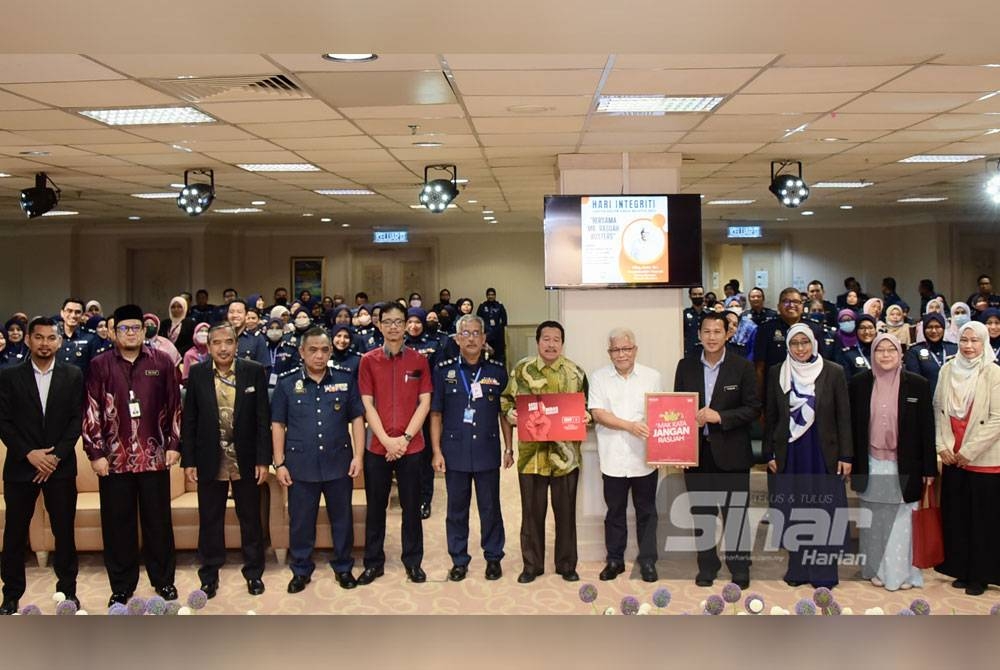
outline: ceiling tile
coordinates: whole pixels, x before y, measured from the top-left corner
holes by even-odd
[[[852,143],[829,143],[813,141],[780,141],[767,144],[761,148],[758,153],[767,155],[776,159],[784,157],[817,156],[826,156],[834,154],[859,145]]]
[[[492,147],[503,146],[528,146],[534,144],[553,146],[573,146],[579,142],[581,133],[529,133],[525,134],[484,134],[479,136],[484,146]]]
[[[870,90],[906,71],[907,67],[805,67],[801,68],[784,67],[767,69],[741,92],[746,93],[812,93],[861,92]]]
[[[21,132],[23,136],[42,143],[79,145],[96,143],[107,144],[144,143],[145,139],[120,130],[108,129],[89,129],[85,130],[29,130]]]
[[[172,150],[168,145],[156,142],[140,142],[142,143],[119,144],[79,144],[75,147],[86,151],[114,156],[118,155],[141,154],[146,154],[158,152],[164,152]]]
[[[735,53],[729,54],[720,53],[716,54],[621,54],[616,56],[615,69],[673,69],[756,68],[765,66],[775,58],[776,54],[743,54]]]
[[[986,130],[1000,126],[1000,117],[991,115],[979,114],[949,113],[936,116],[923,122],[914,125],[911,129],[928,130],[975,129]]]
[[[878,66],[911,65],[921,63],[932,57],[934,54],[873,54],[860,52],[848,54],[794,54],[782,55],[775,65],[779,67],[826,67],[849,66]]]
[[[752,129],[725,131],[706,130],[699,129],[688,133],[683,136],[683,142],[688,143],[751,143],[776,141],[782,137],[785,131],[781,129]]]
[[[603,69],[608,59],[606,54],[446,54],[445,58],[453,72],[472,70],[556,70]]]
[[[580,132],[583,128],[586,117],[582,116],[562,117],[527,117],[508,116],[504,117],[477,117],[472,120],[477,132],[489,134],[512,133],[541,133]]]
[[[475,117],[516,116],[530,117],[535,116],[572,116],[586,114],[590,109],[593,99],[593,95],[579,96],[535,96],[529,95],[519,96],[464,96],[463,100],[470,114]]]
[[[836,112],[832,114],[822,116],[808,125],[811,130],[829,130],[833,131],[844,130],[893,130],[907,127],[930,118],[930,114],[864,114]]]
[[[719,154],[735,155],[738,156],[751,153],[761,148],[764,143],[699,143],[695,144],[687,143],[680,143],[672,146],[671,151],[694,155]]]
[[[195,54],[97,54],[92,57],[108,66],[135,78],[168,78],[230,76],[270,74],[276,71],[275,66],[258,54],[220,54],[199,53]]]
[[[706,119],[696,130],[702,131],[779,130],[783,133],[801,125],[813,122],[818,117],[814,112],[804,114],[752,114],[728,115],[714,114]]]
[[[652,145],[664,145],[668,146],[684,138],[686,133],[679,131],[670,132],[637,132],[633,133],[623,132],[588,132],[583,135],[583,145],[601,145],[607,147],[613,146],[618,144],[632,146],[640,146],[645,143]],[[650,147],[649,152],[656,151]]]
[[[59,130],[82,129],[96,129],[106,127],[81,116],[57,110],[40,110],[36,111],[22,111],[0,112],[0,128],[7,130]]]
[[[288,151],[264,151],[262,152],[206,152],[210,157],[221,162],[232,164],[245,163],[299,163],[303,162],[300,156],[295,153]]]
[[[472,132],[471,125],[463,118],[424,119],[397,118],[393,119],[357,119],[353,122],[366,133],[373,135],[399,135],[411,132],[411,125],[417,126],[417,132],[422,133],[467,134]]]
[[[74,54],[0,54],[0,82],[7,83],[38,82],[62,82],[124,79],[125,77],[82,56]]]
[[[424,105],[408,105],[341,107],[337,110],[349,119],[398,119],[402,118],[421,119],[452,118],[461,118],[465,116],[465,112],[459,104],[432,104]]]
[[[283,67],[294,72],[370,72],[387,71],[442,70],[438,57],[433,54],[403,54],[381,53],[376,61],[353,63],[341,63],[325,60],[319,53],[291,54],[283,53],[279,54],[269,54],[269,57]]]
[[[693,113],[673,113],[660,116],[642,116],[603,114],[595,114],[590,117],[588,129],[594,131],[617,131],[628,132],[651,131],[675,131],[688,130],[693,128],[706,119],[707,114]]]
[[[297,122],[322,121],[341,118],[341,116],[320,100],[286,100],[284,101],[263,101],[220,103],[216,104],[204,103],[199,105],[201,110],[214,117],[234,124],[252,123]]]
[[[245,123],[240,126],[245,130],[258,136],[278,139],[308,137],[329,137],[336,136],[357,135],[361,132],[350,122],[342,120],[331,120],[329,121],[317,121],[286,123]]]
[[[475,71],[468,70],[455,72],[455,82],[463,96],[490,95],[593,95],[601,78],[602,70],[565,70]]]
[[[942,143],[958,141],[983,134],[981,130],[914,130],[910,129],[894,132],[883,136],[875,141],[880,143],[903,142],[926,142],[931,143],[935,142]]]
[[[758,73],[759,69],[735,69],[641,70],[619,69],[615,68],[610,74],[601,92],[610,95],[644,94],[689,95],[729,94],[737,90]]]
[[[1000,90],[1000,68],[994,68],[977,66],[923,65],[885,85],[879,90],[886,91],[911,92],[976,92],[983,93]]]
[[[387,161],[392,160],[392,156],[384,149],[360,149],[356,150],[329,150],[299,151],[298,154],[308,161],[318,165],[322,163],[337,163]]]
[[[125,80],[123,81],[102,81],[8,84],[3,88],[14,93],[60,107],[127,107],[131,106],[179,104],[179,100],[137,82]]]
[[[163,126],[136,126],[129,132],[151,139],[168,143],[186,144],[204,140],[233,140],[256,139],[248,133],[233,126],[222,124],[197,124],[182,126],[171,125]]]
[[[293,151],[314,149],[318,150],[329,149],[379,149],[378,145],[371,137],[360,135],[352,136],[308,138],[298,138],[276,139],[273,143]]]
[[[738,94],[723,104],[715,113],[722,114],[769,114],[823,112],[837,108],[857,95],[853,93],[805,93],[803,94]]]
[[[441,142],[445,148],[454,147],[478,147],[476,137],[470,134],[464,135],[426,134],[411,135],[380,135],[373,137],[378,143],[390,148],[421,148],[413,146],[417,142]]]
[[[46,108],[46,105],[18,96],[0,90],[0,111],[38,110]]]
[[[299,74],[300,78],[316,97],[337,108],[343,107],[451,104],[455,102],[452,90],[443,74],[439,71],[426,72],[422,71],[396,72],[389,71],[361,72],[316,72]]]
[[[450,148],[446,147],[434,148],[421,148],[411,147],[409,148],[395,148],[391,149],[392,154],[399,160],[425,160],[429,163],[456,163],[465,158],[481,158],[482,150],[477,147],[466,147]]]
[[[977,94],[947,93],[916,93],[874,92],[864,95],[839,109],[838,113],[938,113],[948,111],[973,101],[977,98]]]

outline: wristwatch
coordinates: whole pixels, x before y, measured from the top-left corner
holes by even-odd
[[[274,469],[277,470],[283,467],[287,467],[284,461],[283,462],[276,464],[274,464]]]
[[[412,441],[413,437],[413,436],[408,433],[404,432],[403,436],[406,441],[408,442]]]

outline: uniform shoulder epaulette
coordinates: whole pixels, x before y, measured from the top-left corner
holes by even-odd
[[[457,360],[457,358],[451,358],[437,363],[436,367],[441,368],[445,368],[450,366],[454,364]]]
[[[299,374],[301,370],[301,366],[297,366],[290,369],[278,375],[280,380],[281,379],[294,375]]]
[[[486,359],[482,363],[486,364],[503,369],[505,369],[503,365],[495,360],[493,359]]]

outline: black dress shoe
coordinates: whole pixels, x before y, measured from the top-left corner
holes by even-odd
[[[375,579],[384,575],[384,567],[379,567],[377,568],[369,567],[364,569],[355,582],[359,585],[367,585],[375,581]]]
[[[599,574],[599,579],[602,581],[607,581],[614,580],[617,576],[625,571],[625,567],[624,564],[616,561],[608,561],[605,566]]]
[[[576,570],[572,570],[561,573],[563,579],[568,582],[575,582],[580,580],[579,576]]]
[[[132,593],[118,592],[113,592],[108,602],[108,608],[112,607],[115,603],[126,605],[128,601],[132,596]]]
[[[199,588],[205,593],[208,599],[212,599],[216,596],[219,584],[218,581],[213,581],[213,582],[201,584]]]
[[[11,599],[4,598],[2,604],[0,604],[0,615],[12,615],[18,612],[19,606],[19,601]]]
[[[247,586],[247,590],[250,595],[255,596],[263,594],[265,590],[265,586],[263,582],[260,578],[246,579]]]
[[[302,575],[293,575],[287,586],[287,592],[293,594],[298,593],[304,590],[306,585],[311,582],[311,577]]]
[[[485,572],[485,579],[492,581],[500,579],[502,575],[502,570],[500,561],[487,561],[487,564]]]
[[[652,583],[658,581],[658,575],[655,564],[651,563],[644,563],[640,565],[640,574],[643,581]]]
[[[732,582],[736,584],[741,590],[745,590],[749,587],[750,581],[749,575],[732,575]]]
[[[336,579],[340,587],[344,589],[353,589],[359,584],[358,579],[357,581],[350,570],[345,572],[335,572]]]
[[[794,580],[786,578],[782,580],[789,586],[793,587],[797,587],[801,586],[807,582],[804,581]]]
[[[406,566],[406,573],[411,582],[418,583],[424,583],[426,580],[426,574],[419,565],[414,566]]]
[[[968,585],[965,580],[955,579],[951,584],[952,587],[958,589],[965,589]]]
[[[178,593],[174,584],[169,584],[164,586],[155,588],[155,592],[167,601],[176,600],[178,599]]]
[[[714,577],[700,574],[695,577],[695,584],[700,587],[711,587],[714,582]]]
[[[420,519],[424,520],[428,519],[431,515],[431,502],[425,502],[420,504]]]
[[[528,571],[523,571],[519,576],[516,581],[521,584],[525,584],[533,582],[537,576],[533,573]]]
[[[448,575],[448,578],[450,581],[457,582],[464,580],[467,574],[468,569],[467,566],[460,566],[456,565],[451,568]]]
[[[971,596],[979,596],[986,592],[986,585],[982,583],[968,582],[968,583],[964,591],[965,594]]]

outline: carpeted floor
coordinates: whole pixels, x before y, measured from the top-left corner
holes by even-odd
[[[484,562],[478,549],[478,522],[473,511],[470,549],[473,559],[468,577],[461,583],[449,583],[446,576],[451,564],[446,549],[444,526],[444,479],[436,479],[434,514],[424,524],[426,584],[409,584],[399,560],[399,508],[390,507],[386,551],[387,557],[386,574],[373,584],[348,591],[338,587],[324,551],[316,553],[317,568],[311,584],[300,594],[290,595],[285,591],[290,574],[286,566],[278,566],[272,551],[265,574],[266,593],[256,598],[247,594],[239,569],[239,552],[232,552],[222,572],[218,594],[201,614],[309,614],[590,614],[610,606],[619,609],[622,597],[630,595],[648,603],[655,588],[666,586],[673,596],[665,614],[701,613],[701,602],[711,594],[720,592],[726,581],[718,579],[713,588],[699,588],[693,582],[694,565],[678,565],[677,558],[661,561],[660,572],[665,578],[654,584],[643,583],[631,569],[610,583],[597,581],[603,562],[582,562],[578,569],[582,581],[570,584],[551,572],[551,555],[548,559],[549,572],[527,586],[515,582],[521,568],[518,541],[520,511],[515,470],[502,472],[501,493],[507,538],[503,579],[492,582],[483,579]],[[1000,599],[1000,589],[993,587],[980,597],[970,597],[950,586],[950,580],[928,569],[924,588],[892,593],[858,580],[845,579],[833,592],[839,604],[861,614],[870,607],[880,607],[888,614],[895,614],[917,597],[929,601],[933,614],[986,614]],[[90,614],[104,613],[109,589],[100,554],[83,554],[77,595]],[[792,611],[797,600],[812,596],[812,587],[790,588],[779,579],[753,579],[749,591],[761,594],[769,610],[773,604]],[[48,613],[55,610],[51,597],[55,581],[51,570],[34,567],[29,560],[28,589],[20,605],[35,603]],[[182,598],[199,586],[195,552],[179,552],[176,584]],[[593,606],[582,603],[577,595],[580,585],[593,582],[599,593]],[[143,574],[137,595],[153,595]],[[691,578],[673,578],[691,571]],[[552,529],[548,535],[551,551]]]

